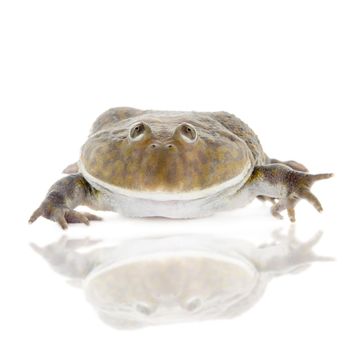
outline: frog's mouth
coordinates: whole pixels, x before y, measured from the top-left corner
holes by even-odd
[[[160,201],[191,200],[210,197],[229,189],[232,194],[239,190],[250,176],[253,170],[253,166],[249,160],[246,165],[240,173],[234,177],[220,184],[215,185],[203,189],[190,191],[181,192],[157,190],[148,190],[142,191],[119,187],[108,183],[95,177],[88,172],[81,161],[79,163],[79,170],[87,181],[98,190],[110,192],[108,193],[123,195],[128,197]]]

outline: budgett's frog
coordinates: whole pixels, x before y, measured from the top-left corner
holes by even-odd
[[[307,199],[319,212],[323,208],[315,195],[309,191],[314,181],[331,178],[332,174],[310,174],[304,165],[294,161],[284,162],[270,158],[265,154],[257,136],[246,124],[233,115],[225,112],[181,112],[142,110],[124,107],[110,109],[97,118],[85,143],[82,147],[79,161],[67,167],[65,171],[69,175],[56,182],[51,188],[39,208],[35,210],[29,221],[33,222],[40,216],[56,221],[64,229],[68,227],[68,223],[82,222],[88,225],[90,220],[97,220],[101,218],[89,213],[80,213],[74,209],[82,204],[97,210],[115,211],[127,216],[146,217],[157,216],[173,218],[189,218],[207,216],[219,211],[243,207],[255,198],[273,201],[271,212],[276,218],[281,218],[281,211],[286,210],[291,221],[295,221],[295,206],[300,199]]]

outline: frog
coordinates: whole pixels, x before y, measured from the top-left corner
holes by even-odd
[[[316,254],[313,249],[323,236],[320,230],[308,240],[299,241],[296,234],[295,225],[290,225],[287,235],[279,228],[273,231],[269,240],[258,243],[245,238],[240,238],[235,231],[224,234],[219,232],[207,234],[185,232],[181,234],[170,234],[164,231],[160,235],[146,234],[136,238],[119,239],[115,237],[109,240],[92,238],[68,238],[66,234],[58,240],[45,246],[40,246],[32,241],[31,246],[50,266],[55,272],[63,276],[70,286],[77,288],[84,294],[86,300],[93,308],[104,323],[117,329],[136,329],[144,327],[189,322],[230,319],[246,312],[259,302],[264,294],[269,283],[277,277],[304,271],[316,262],[332,262],[335,258]]]
[[[315,182],[332,177],[332,173],[311,174],[304,165],[296,161],[282,161],[266,156],[258,137],[248,125],[233,114],[224,111],[214,112],[144,110],[128,107],[116,107],[108,110],[100,115],[93,124],[87,139],[81,148],[79,160],[75,163],[71,164],[64,170],[65,176],[52,185],[42,203],[33,213],[29,220],[31,224],[41,216],[58,223],[63,229],[67,229],[69,223],[82,223],[89,225],[90,221],[102,220],[100,216],[90,213],[76,211],[76,207],[83,205],[95,210],[110,211],[131,217],[162,217],[178,219],[185,219],[211,216],[217,212],[231,210],[244,207],[256,198],[271,202],[271,215],[282,220],[282,212],[286,211],[290,221],[295,222],[295,207],[300,200],[306,200],[320,213],[323,209],[321,203],[311,191],[311,187]]]

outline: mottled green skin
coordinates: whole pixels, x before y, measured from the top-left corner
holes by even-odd
[[[254,166],[266,163],[267,158],[263,151],[258,138],[248,126],[233,115],[223,112],[212,113],[186,112],[143,111],[129,108],[114,108],[101,115],[93,125],[90,136],[82,148],[81,161],[87,172],[96,178],[106,183],[126,189],[141,191],[155,191],[184,192],[203,189],[220,184],[235,177],[248,167],[252,170]],[[149,128],[142,139],[132,143],[128,136],[130,128],[137,122],[144,122]],[[179,133],[179,126],[185,123],[189,124],[195,128],[198,136],[196,141],[192,143],[185,142]]]

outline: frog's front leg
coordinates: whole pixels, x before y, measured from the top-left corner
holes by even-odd
[[[64,229],[68,229],[68,223],[83,223],[88,225],[90,220],[101,220],[101,218],[90,213],[81,213],[73,209],[80,205],[84,205],[93,206],[97,199],[98,193],[82,176],[81,174],[74,174],[63,178],[58,181],[50,188],[46,197],[38,209],[36,209],[30,218],[29,223],[34,222],[38,217],[42,216],[53,221],[55,221]]]
[[[249,190],[258,196],[265,196],[277,199],[277,202],[272,205],[271,214],[278,218],[282,218],[280,212],[286,209],[289,217],[293,223],[295,220],[295,206],[300,199],[305,199],[317,209],[320,213],[323,210],[321,204],[315,195],[310,191],[311,187],[316,181],[329,178],[334,175],[329,173],[315,175],[300,171],[297,171],[285,165],[279,164],[271,164],[264,166],[257,166],[254,170],[247,184]]]

